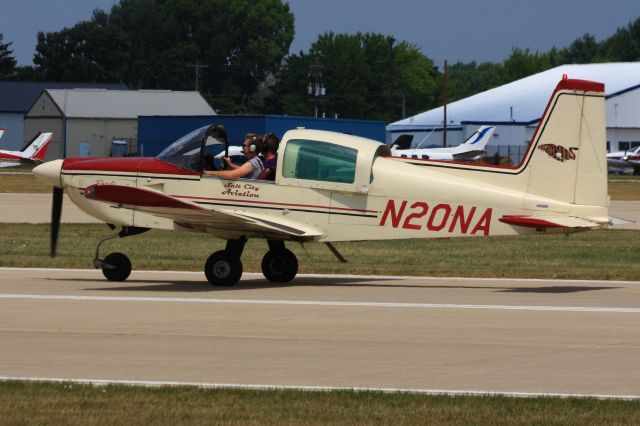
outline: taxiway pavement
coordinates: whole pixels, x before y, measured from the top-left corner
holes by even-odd
[[[270,285],[258,274],[247,274],[235,288],[215,288],[207,284],[202,273],[160,272],[136,272],[124,283],[106,282],[99,271],[0,268],[0,376],[9,377],[207,383],[214,384],[388,388],[455,391],[555,393],[640,396],[640,282],[479,279],[455,279],[414,277],[300,276],[288,285]]]

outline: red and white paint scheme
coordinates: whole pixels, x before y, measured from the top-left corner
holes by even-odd
[[[15,166],[19,164],[39,163],[43,162],[52,137],[52,133],[40,133],[21,150],[17,151],[0,150],[0,167],[8,167]],[[0,138],[5,129],[1,129]]]
[[[268,247],[261,266],[266,279],[275,282],[291,281],[297,273],[298,263],[293,253],[285,248],[285,242],[325,242],[339,259],[344,260],[331,243],[336,241],[423,238],[475,237],[545,233],[566,233],[606,227],[609,223],[608,209],[604,95],[604,84],[563,78],[553,93],[527,152],[520,165],[509,167],[392,157],[388,147],[379,142],[339,133],[302,129],[288,131],[280,144],[275,182],[243,179],[231,180],[205,175],[203,169],[216,167],[214,147],[229,149],[218,127],[199,129],[176,142],[155,158],[65,159],[43,164],[34,169],[34,175],[54,186],[54,219],[56,223],[63,190],[85,212],[121,230],[117,235],[121,237],[137,234],[152,228],[204,233],[227,241],[226,249],[212,254],[204,266],[207,278],[213,285],[234,285],[242,275],[241,253],[248,238],[267,239]],[[94,262],[110,280],[125,280],[131,271],[131,264],[125,255],[116,252],[101,260],[97,252]],[[51,241],[55,249],[57,228],[55,224]]]

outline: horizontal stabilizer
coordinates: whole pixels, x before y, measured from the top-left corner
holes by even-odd
[[[541,215],[537,216],[515,215],[504,215],[499,220],[499,221],[507,224],[531,228],[596,228],[601,227],[603,225],[592,221],[580,218],[567,216],[561,216]]]
[[[635,221],[628,220],[612,216],[608,216],[609,221],[609,225],[629,225],[635,223]]]

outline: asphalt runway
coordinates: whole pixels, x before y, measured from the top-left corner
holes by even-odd
[[[289,285],[271,285],[256,274],[247,274],[235,288],[215,288],[206,283],[202,273],[164,272],[134,272],[126,283],[108,283],[97,270],[0,269],[0,377],[41,378],[159,383],[199,383],[213,385],[373,388],[446,392],[489,392],[513,394],[565,394],[640,397],[640,282],[527,280],[408,277],[300,276]]]

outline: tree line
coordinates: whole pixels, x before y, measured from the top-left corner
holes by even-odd
[[[121,0],[108,11],[95,10],[90,19],[56,32],[38,32],[33,66],[17,67],[10,42],[6,42],[0,31],[0,79],[70,82],[123,83],[132,89],[198,90],[221,113],[266,113],[309,116],[317,113],[345,118],[374,119],[390,122],[443,104],[444,73],[416,45],[378,33],[336,34],[329,32],[320,35],[307,52],[288,53],[294,34],[294,17],[287,4],[280,0]],[[640,17],[600,42],[593,35],[585,34],[566,47],[540,53],[516,47],[502,63],[486,62],[454,63],[448,67],[447,101],[451,102],[563,64],[629,61],[640,61]]]

